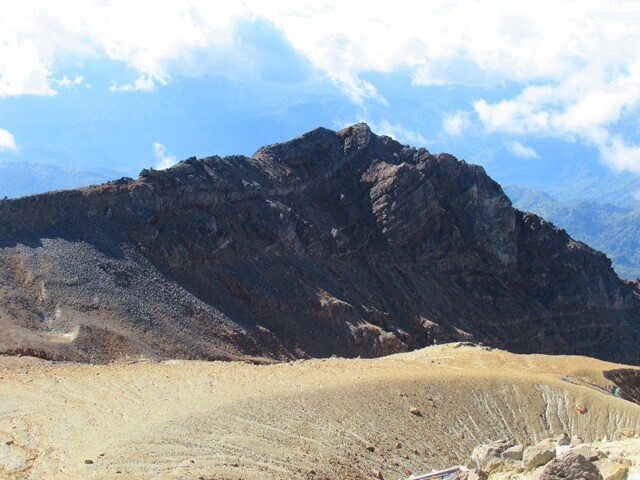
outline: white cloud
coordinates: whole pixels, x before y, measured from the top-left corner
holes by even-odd
[[[340,86],[349,99],[353,102],[359,104],[363,104],[365,100],[371,99],[379,101],[380,103],[387,104],[386,100],[382,97],[374,86],[370,82],[362,80],[351,74],[333,74],[332,77],[333,82]]]
[[[0,7],[0,45],[4,50],[0,57],[7,60],[0,67],[3,81],[13,86],[4,90],[19,94],[22,89],[50,94],[49,81],[57,52],[83,57],[103,56],[125,62],[146,78],[171,75],[171,65],[185,61],[192,50],[233,43],[234,23],[239,19],[264,19],[276,25],[294,47],[344,89],[356,101],[379,98],[374,86],[358,77],[362,72],[377,71],[409,70],[416,84],[469,84],[476,79],[482,85],[507,81],[559,80],[589,64],[598,63],[605,67],[625,65],[638,56],[640,8],[635,0],[619,0],[614,4],[597,0],[566,0],[560,4],[553,0],[511,2],[466,0],[398,3],[390,1],[284,0],[273,2],[254,0],[221,3],[204,0],[180,0],[168,2],[113,0],[72,0],[61,2],[22,0],[19,4],[4,2]],[[22,67],[14,72],[10,66],[18,63]]]
[[[524,145],[517,140],[507,144],[507,149],[513,154],[518,157],[525,158],[539,158],[538,153],[532,148]]]
[[[376,134],[389,136],[401,142],[405,142],[413,146],[426,146],[429,142],[423,135],[419,133],[406,128],[399,124],[393,124],[384,118],[381,122],[369,122],[370,127]]]
[[[76,75],[72,80],[65,75],[60,79],[53,79],[52,82],[62,87],[69,88],[73,86],[77,86],[82,85],[84,81],[84,77],[80,75]]]
[[[62,2],[43,2],[39,0],[23,0],[19,2],[0,2],[0,96],[28,94],[53,95],[57,84],[53,79],[58,58],[63,57],[67,59],[106,58],[124,62],[140,74],[141,78],[158,80],[168,78],[168,64],[177,59],[184,59],[191,50],[229,42],[232,36],[234,21],[240,17],[251,17],[251,12],[239,2],[216,3],[205,0],[186,0],[171,2],[108,0],[70,0]]]
[[[187,58],[190,50],[232,43],[234,22],[241,18],[264,19],[276,25],[296,49],[348,91],[355,88],[370,96],[371,88],[357,76],[362,72],[410,69],[416,84],[447,84],[470,83],[475,76],[485,85],[488,80],[499,84],[505,80],[560,79],[586,62],[601,61],[611,64],[625,63],[636,50],[640,10],[633,0],[619,1],[613,6],[594,0],[566,0],[560,8],[553,0],[513,2],[478,2],[471,0],[420,2],[399,5],[392,1],[284,0],[277,2],[250,1],[221,3],[204,0],[187,0],[168,2],[109,0],[75,0],[47,3],[36,0],[24,0],[18,4],[6,2],[0,8],[0,45],[13,50],[10,64],[22,60],[23,71],[31,73],[45,86],[57,51],[63,51],[80,57],[103,55],[126,63],[143,75],[160,77],[169,74],[168,63]],[[1,73],[12,76],[18,84],[23,77],[4,68]]]
[[[169,152],[165,146],[159,143],[153,143],[152,147],[153,153],[157,161],[154,168],[161,170],[167,169],[177,163],[176,157]]]
[[[5,151],[16,152],[18,151],[18,147],[12,134],[6,130],[0,128],[0,151]]]
[[[640,8],[633,0],[604,3],[598,0],[566,0],[559,4],[552,0],[510,2],[496,1],[479,2],[470,0],[401,3],[386,1],[353,0],[349,2],[323,1],[312,7],[307,1],[297,8],[300,2],[284,1],[276,3],[248,2],[251,10],[272,21],[281,28],[294,47],[303,53],[319,68],[334,75],[375,71],[411,70],[414,83],[428,85],[474,84],[501,84],[506,81],[559,80],[580,68],[586,63],[601,62],[612,65],[626,64],[630,58],[636,57]]]
[[[121,85],[113,84],[109,87],[109,91],[116,92],[121,91],[125,92],[134,91],[155,91],[157,83],[162,86],[167,84],[169,81],[169,77],[165,75],[164,77],[144,76],[138,77],[134,82]]]
[[[614,123],[638,110],[640,103],[640,4],[635,0],[574,0],[486,1],[468,0],[419,2],[311,0],[216,2],[205,0],[178,0],[170,2],[115,0],[70,0],[62,2],[23,1],[0,3],[0,97],[24,94],[53,95],[66,77],[56,82],[57,59],[107,58],[126,63],[138,76],[132,83],[111,86],[112,91],[148,91],[166,84],[173,75],[200,73],[209,70],[193,60],[195,53],[234,45],[234,27],[239,19],[271,21],[293,47],[338,86],[352,102],[361,104],[369,101],[386,102],[367,72],[407,72],[415,85],[524,85],[516,96],[489,101],[478,97],[472,108],[488,132],[504,132],[576,139],[596,146],[611,165],[635,168],[634,143],[621,137]],[[443,119],[443,130],[453,136],[463,134],[470,117],[455,113]]]
[[[617,135],[611,135],[604,142],[598,145],[602,156],[605,161],[618,171],[628,170],[636,173],[640,173],[640,146],[627,144],[621,136]]]
[[[482,99],[473,103],[474,110],[488,132],[503,132],[512,134],[562,138],[570,140],[577,139],[598,149],[603,162],[618,170],[628,170],[640,172],[640,147],[625,140],[616,130],[616,122],[637,109],[640,104],[640,62],[627,66],[624,70],[612,73],[605,73],[591,66],[570,75],[562,81],[550,85],[526,87],[513,98],[490,103]]]
[[[49,85],[48,78],[50,74],[49,68],[40,57],[36,46],[28,43],[20,45],[4,44],[0,42],[0,97],[28,94],[39,95],[54,95],[55,91]]]
[[[549,113],[546,111],[535,111],[529,103],[515,100],[504,100],[494,104],[489,104],[484,100],[480,100],[473,103],[473,106],[479,118],[484,125],[487,131],[492,132],[500,131],[504,132],[517,134],[532,133],[536,134],[546,131],[549,127]]]
[[[443,117],[443,130],[450,136],[459,136],[466,130],[472,126],[472,123],[470,117],[470,112],[458,110]]]

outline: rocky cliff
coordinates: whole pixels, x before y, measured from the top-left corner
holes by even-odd
[[[0,340],[0,351],[87,361],[103,361],[122,356],[213,358],[330,356],[377,356],[452,340],[478,341],[518,352],[570,353],[640,364],[640,300],[634,286],[617,278],[608,259],[535,215],[514,210],[500,187],[480,168],[445,154],[433,155],[372,133],[366,125],[359,124],[337,132],[320,128],[285,143],[260,148],[251,158],[240,156],[189,159],[165,171],[143,171],[137,180],[126,179],[97,186],[0,202],[0,323],[6,333]]]
[[[616,386],[611,389],[614,395],[637,404],[640,405],[640,370],[628,368],[622,368],[618,369],[608,370],[603,372],[603,376],[614,384]]]

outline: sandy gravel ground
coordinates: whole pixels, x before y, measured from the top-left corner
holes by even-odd
[[[261,366],[242,362],[142,361],[95,366],[83,364],[53,363],[31,358],[0,357],[0,478],[31,479],[290,479],[369,479],[379,470],[386,479],[406,478],[409,474],[452,465],[466,459],[474,445],[506,437],[531,442],[563,433],[578,434],[591,441],[614,437],[623,427],[640,431],[640,407],[604,393],[609,383],[600,373],[617,365],[580,357],[521,356],[472,346],[445,345],[379,359],[324,359]]]

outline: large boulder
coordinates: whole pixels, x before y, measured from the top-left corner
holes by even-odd
[[[518,444],[506,449],[502,454],[502,459],[509,461],[520,461],[523,459],[524,447],[522,444]]]
[[[618,462],[612,461],[605,461],[600,464],[599,467],[600,472],[604,480],[623,480],[626,478],[629,471],[629,467]]]
[[[556,442],[550,439],[546,439],[535,445],[526,448],[523,453],[523,465],[526,471],[532,470],[537,467],[545,465],[556,457]]]
[[[478,468],[486,472],[489,472],[494,470],[502,464],[501,457],[506,450],[515,445],[514,440],[501,440],[494,443],[477,446],[472,452],[471,457],[466,467],[470,469]]]
[[[596,466],[583,456],[573,452],[569,452],[552,460],[545,468],[538,480],[602,480],[602,476]]]

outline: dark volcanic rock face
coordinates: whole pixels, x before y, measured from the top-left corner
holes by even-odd
[[[603,376],[615,384],[616,388],[613,389],[613,393],[617,396],[640,405],[640,369],[623,368],[621,369],[617,369],[605,371],[603,372]]]
[[[640,301],[634,287],[615,276],[608,259],[536,216],[514,210],[499,186],[480,168],[445,154],[435,155],[375,135],[361,123],[338,132],[319,128],[287,143],[264,147],[251,157],[189,159],[166,171],[143,171],[138,181],[126,180],[80,190],[57,192],[0,203],[0,320],[7,333],[0,341],[0,350],[76,360],[105,360],[125,355],[202,358],[344,356],[377,356],[453,340],[473,340],[519,352],[572,353],[640,364]]]

